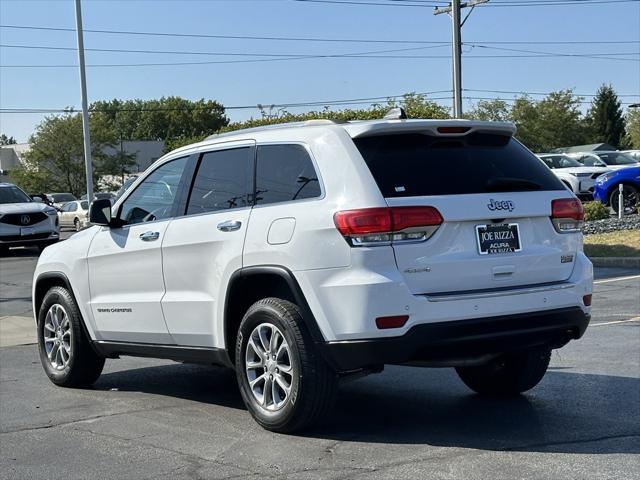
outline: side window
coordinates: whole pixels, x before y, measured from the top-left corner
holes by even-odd
[[[188,161],[188,157],[183,157],[164,164],[158,168],[148,176],[142,182],[129,196],[124,202],[120,211],[120,218],[127,224],[134,224],[163,219],[171,217],[174,203],[182,175]]]
[[[77,211],[77,203],[73,202],[69,202],[71,203],[67,204],[67,209],[65,210],[69,212],[73,212]]]
[[[255,203],[260,205],[319,197],[321,193],[318,176],[308,153],[302,145],[264,145],[257,148],[256,187]]]
[[[244,207],[248,205],[247,199],[248,195],[248,176],[251,148],[246,147],[215,151],[203,154],[196,173],[187,209],[187,215]]]

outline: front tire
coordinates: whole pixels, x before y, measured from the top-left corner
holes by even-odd
[[[481,394],[488,394],[515,395],[529,390],[537,385],[545,374],[550,361],[551,351],[547,349],[541,349],[504,355],[484,365],[469,367],[457,367],[456,371],[463,382],[474,391]]]
[[[254,303],[246,313],[240,325],[236,343],[235,363],[237,379],[244,402],[254,419],[265,429],[281,433],[298,431],[308,427],[325,415],[332,408],[336,389],[336,376],[320,356],[304,324],[299,308],[293,303],[277,298],[267,298]]]
[[[631,185],[623,184],[623,214],[631,214],[635,212],[640,201],[640,196],[637,188]],[[617,187],[611,193],[609,199],[609,203],[616,214],[619,208],[619,192]]]
[[[37,329],[40,359],[46,374],[54,384],[66,387],[76,387],[89,385],[94,383],[100,375],[104,366],[105,360],[94,351],[82,327],[82,320],[80,312],[72,295],[66,288],[57,286],[52,288],[46,293],[39,311]]]

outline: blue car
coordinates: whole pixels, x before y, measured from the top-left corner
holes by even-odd
[[[624,213],[632,213],[636,210],[638,206],[640,187],[640,166],[636,167],[627,167],[604,174],[598,177],[595,182],[593,195],[595,200],[612,207],[614,211],[618,212],[619,196],[619,185],[623,184],[623,199]]]

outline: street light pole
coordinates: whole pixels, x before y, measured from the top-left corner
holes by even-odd
[[[453,79],[453,112],[454,118],[462,118],[462,112],[461,59],[461,36],[460,13],[460,0],[452,0],[451,3],[452,33],[452,46]]]
[[[433,14],[437,15],[445,13],[450,14],[452,21],[452,55],[453,77],[453,114],[454,118],[462,118],[462,94],[461,57],[462,42],[461,41],[461,29],[476,5],[486,3],[490,0],[469,0],[462,4],[459,0],[451,0],[450,5],[445,7],[435,7]],[[467,14],[465,18],[461,22],[461,9],[468,8],[472,9]]]
[[[93,199],[93,179],[89,122],[86,82],[85,65],[83,36],[81,6],[81,0],[75,0],[77,35],[78,53],[80,76],[82,111],[83,127],[84,149],[86,176],[87,200],[90,204]]]

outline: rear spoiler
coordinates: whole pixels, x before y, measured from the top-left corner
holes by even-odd
[[[410,133],[422,133],[441,137],[467,135],[474,132],[490,133],[499,135],[510,136],[514,135],[516,131],[516,125],[510,122],[498,122],[459,120],[387,120],[389,121],[357,122],[342,125],[352,138],[389,134]]]

